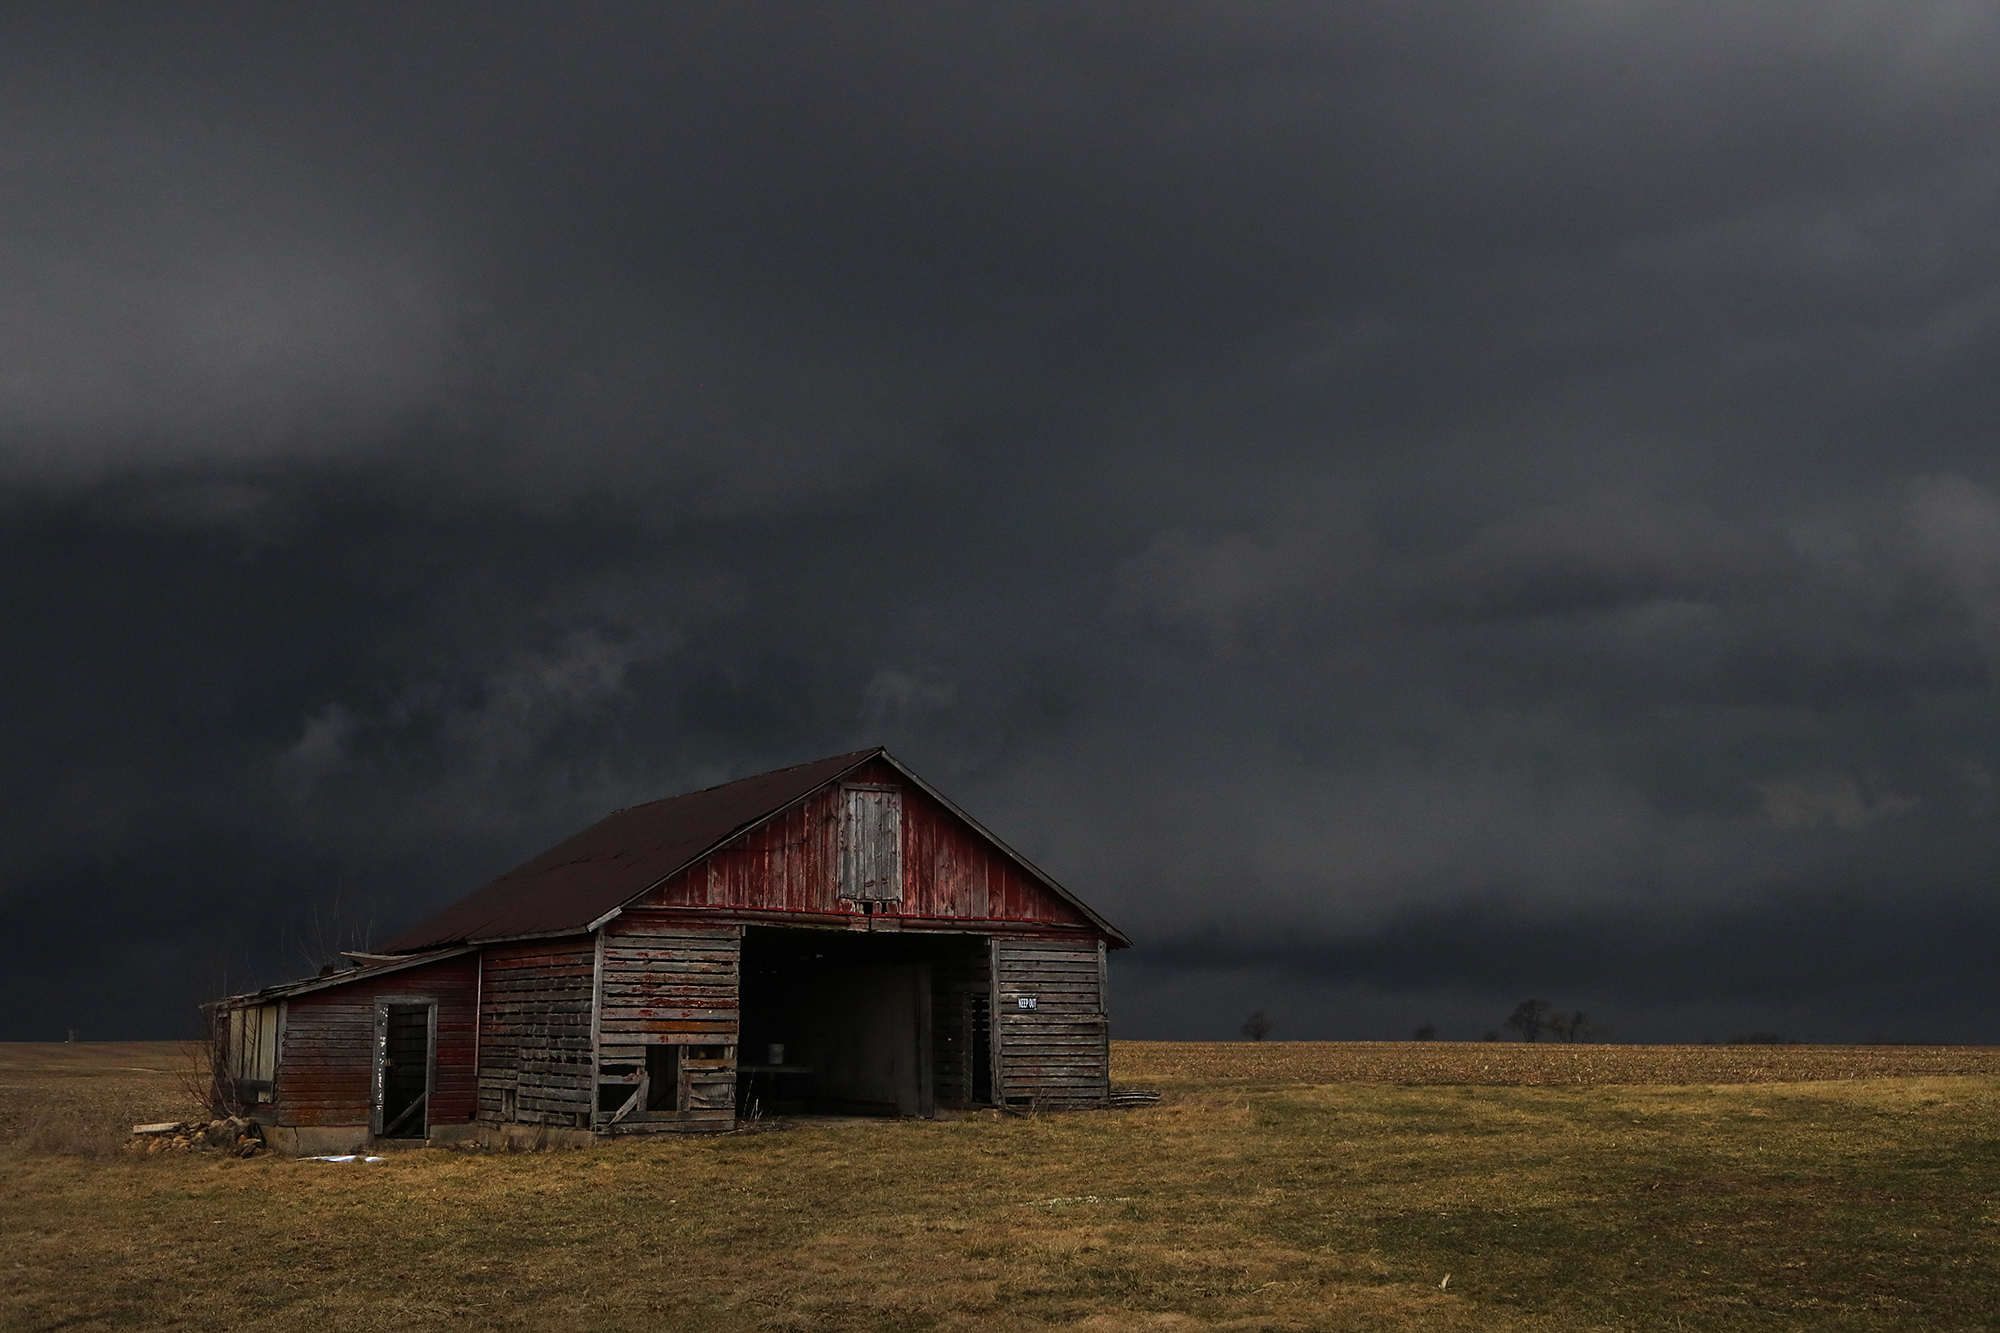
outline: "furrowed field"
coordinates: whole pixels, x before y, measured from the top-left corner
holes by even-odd
[[[2000,1323],[2000,1048],[1635,1047],[1425,1043],[1118,1044],[1116,1081],[1163,1090],[1158,1107],[1054,1116],[825,1125],[707,1139],[545,1154],[402,1152],[377,1165],[130,1155],[119,1149],[131,1122],[183,1116],[172,1045],[0,1046],[0,1326],[9,1329],[862,1329],[1988,1330]]]

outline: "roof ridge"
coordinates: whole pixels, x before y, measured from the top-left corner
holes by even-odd
[[[799,769],[811,767],[875,753],[887,754],[886,747],[877,745],[859,750],[824,757],[736,778],[704,788],[695,789],[649,800],[608,812],[604,818],[629,811],[705,794],[742,783],[779,776]]]
[[[1130,941],[1073,894],[898,760],[885,746],[877,745],[740,778],[611,812],[378,945],[382,952],[403,953],[470,941],[487,942],[585,933],[603,924],[668,879],[788,812],[813,794],[867,764],[884,763],[1081,917],[1119,948]]]

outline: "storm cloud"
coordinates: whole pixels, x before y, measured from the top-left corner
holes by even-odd
[[[1527,995],[1586,1010],[1622,1038],[1997,1039],[1986,960],[2000,928],[2000,230],[2000,17],[1977,4],[1125,5],[659,5],[69,7],[0,19],[0,667],[0,920],[12,949],[4,1036],[164,1036],[187,1028],[195,998],[296,974],[419,917],[611,808],[866,744],[885,743],[1135,937],[1114,967],[1114,1022],[1125,1036],[1228,1036],[1256,1008],[1292,1037],[1478,1036]]]

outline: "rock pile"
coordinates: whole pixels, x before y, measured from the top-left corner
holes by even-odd
[[[131,1148],[148,1153],[195,1152],[215,1152],[230,1156],[247,1158],[268,1151],[261,1125],[247,1118],[231,1117],[206,1121],[170,1122],[134,1126]]]

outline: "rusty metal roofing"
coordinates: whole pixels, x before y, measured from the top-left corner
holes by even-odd
[[[379,947],[383,953],[399,953],[453,943],[581,931],[704,854],[882,752],[879,747],[828,758],[625,809],[612,814]]]
[[[878,756],[929,793],[1106,933],[1116,948],[1129,943],[1124,936],[1047,875],[1003,843],[878,746],[775,771],[618,811],[378,947],[382,953],[395,954],[472,942],[575,933],[589,929],[671,875]]]
[[[356,966],[328,974],[273,985],[254,992],[227,997],[202,1007],[226,1010],[272,1002],[276,1000],[365,980],[470,952],[470,945],[431,950],[393,959],[374,958],[369,961],[357,961]]]

